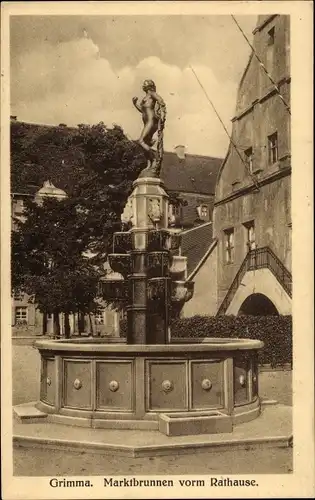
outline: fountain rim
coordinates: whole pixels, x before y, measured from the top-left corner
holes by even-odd
[[[157,352],[162,353],[192,352],[225,351],[251,350],[263,349],[264,343],[260,340],[236,338],[236,339],[209,338],[200,342],[191,342],[182,341],[164,344],[148,344],[104,343],[94,342],[89,338],[83,338],[80,343],[80,339],[60,339],[38,340],[33,344],[38,350],[61,351],[88,352],[101,353],[103,352],[112,353],[141,354],[148,353],[152,354]]]

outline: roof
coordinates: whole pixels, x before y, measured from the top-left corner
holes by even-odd
[[[218,172],[223,159],[209,156],[193,154],[184,154],[184,158],[180,158],[176,152],[164,152],[161,173],[161,177],[164,181],[167,191],[196,193],[210,195],[214,195],[215,191],[215,186]],[[53,129],[62,136],[66,135],[69,131],[77,129],[74,127],[68,127],[62,124],[56,126],[52,125],[27,122],[23,122],[16,119],[11,119],[11,125],[15,130],[20,129],[18,133],[22,135],[28,140],[32,141],[33,137],[36,138],[37,133],[39,138],[44,137],[46,132]],[[59,155],[61,159],[67,153],[67,163],[77,163],[78,160],[75,148],[69,149],[65,153],[65,147],[58,146]],[[54,144],[45,143],[41,143],[39,155],[43,162],[48,161]],[[27,186],[24,188],[20,187],[18,192],[30,192]],[[183,153],[185,148],[181,146]],[[56,153],[54,148],[54,154]]]
[[[181,255],[186,256],[187,258],[187,276],[189,277],[199,264],[206,254],[213,242],[213,227],[212,222],[208,222],[194,228],[181,232]]]
[[[258,17],[256,26],[254,30],[253,29],[253,34],[254,34],[258,31],[259,31],[268,23],[278,16],[278,14],[269,14],[267,15],[259,15]]]
[[[188,154],[185,155],[185,159],[180,159],[175,152],[164,152],[161,173],[161,177],[164,181],[167,190],[172,191],[197,193],[210,195],[215,193],[216,178],[223,159],[208,156]]]

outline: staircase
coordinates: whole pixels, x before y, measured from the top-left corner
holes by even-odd
[[[289,296],[292,298],[292,275],[269,247],[263,247],[248,251],[228,291],[217,312],[217,316],[225,314],[236,292],[239,287],[246,272],[265,268],[270,270],[275,277]]]

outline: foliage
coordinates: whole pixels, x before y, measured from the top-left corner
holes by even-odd
[[[168,191],[169,199],[169,204],[174,206],[175,207],[187,206],[188,204],[188,202],[182,198],[181,199],[180,193],[174,191],[170,191],[169,193]]]
[[[20,291],[28,294],[42,312],[52,313],[57,311],[70,312],[94,310],[97,306],[94,299],[102,269],[93,265],[93,260],[85,255],[91,235],[82,233],[82,226],[84,222],[84,214],[76,210],[74,200],[68,199],[59,200],[46,198],[41,206],[32,201],[26,201],[26,218],[22,221],[16,221],[18,230],[12,233],[12,287],[15,292]]]
[[[46,197],[41,205],[26,200],[23,220],[15,220],[15,230],[12,235],[12,290],[26,292],[37,305],[42,312],[93,312],[97,307],[96,299],[99,280],[104,273],[104,263],[112,243],[113,233],[120,229],[120,215],[132,189],[132,184],[144,166],[144,159],[138,145],[126,138],[120,126],[109,129],[102,123],[93,126],[81,125],[74,129],[62,127],[41,127],[18,123],[11,126],[11,188],[13,192],[29,192],[29,186],[40,188],[44,181],[49,179],[52,183],[66,191],[68,198],[59,200]]]
[[[171,330],[173,338],[201,338],[206,337],[255,339],[263,341],[265,345],[259,354],[259,359],[261,364],[271,364],[272,367],[289,363],[292,365],[292,316],[249,316],[245,315],[237,316],[216,316],[216,317],[196,315],[192,317],[182,318],[172,321]]]

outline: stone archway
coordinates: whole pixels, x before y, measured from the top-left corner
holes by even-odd
[[[246,298],[242,304],[239,310],[239,315],[267,316],[272,315],[279,315],[278,311],[272,301],[265,295],[261,293],[253,293]]]
[[[276,309],[278,314],[285,315],[291,314],[291,299],[269,269],[260,269],[253,271],[248,271],[243,278],[241,283],[236,292],[226,312],[227,315],[238,315],[241,307],[247,298],[255,294],[262,294],[270,300]]]

